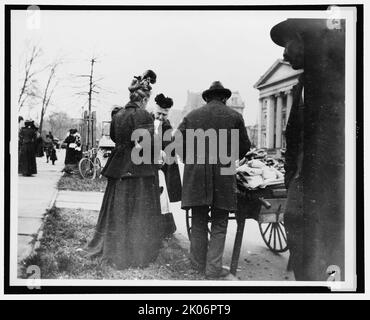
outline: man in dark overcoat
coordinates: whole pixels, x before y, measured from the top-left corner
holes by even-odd
[[[286,130],[286,184],[288,192],[285,221],[291,255],[290,262],[297,280],[310,281],[325,281],[329,276],[332,269],[344,275],[344,145],[345,138],[344,115],[345,110],[344,99],[345,86],[344,65],[345,58],[344,23],[340,20],[335,22],[323,19],[289,19],[271,28],[271,38],[275,43],[285,48],[284,58],[289,61],[294,69],[304,69],[304,73],[293,91],[293,102]]]
[[[220,82],[216,81],[201,95],[208,104],[190,112],[183,120],[178,129],[182,133],[184,150],[183,157],[185,166],[183,179],[182,202],[182,209],[192,209],[192,222],[190,256],[193,267],[197,270],[205,273],[207,279],[218,279],[228,274],[222,267],[222,259],[227,229],[229,212],[236,210],[237,206],[236,181],[235,172],[226,174],[222,169],[230,166],[232,161],[242,158],[250,150],[250,143],[242,116],[237,112],[226,105],[226,101],[231,95],[231,91],[223,87]],[[201,132],[215,132],[217,141],[213,141],[205,139],[204,148],[199,147],[198,140],[190,133],[197,129]],[[221,148],[226,146],[229,156],[235,144],[240,148],[229,164],[222,160]],[[208,244],[208,214],[211,210],[211,230],[210,239]],[[237,139],[232,147],[231,137],[233,128],[238,134]],[[226,133],[228,140],[220,140],[221,135]],[[186,148],[193,142],[196,148],[192,149]],[[211,149],[217,147],[216,157]]]

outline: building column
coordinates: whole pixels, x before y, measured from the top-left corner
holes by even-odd
[[[293,100],[292,90],[291,89],[286,92],[287,96],[287,106],[286,111],[287,109],[286,114],[287,119],[286,123],[288,121],[290,112],[292,106]]]
[[[268,97],[266,109],[267,113],[266,133],[266,147],[269,149],[274,148],[274,113],[275,99],[273,95],[272,95]]]
[[[259,99],[259,103],[258,120],[258,135],[257,148],[261,148],[262,142],[262,120],[263,112],[262,114],[263,103],[263,99]]]
[[[281,95],[280,93],[275,96],[277,98],[276,119],[276,148],[281,148],[282,144],[281,145],[282,139],[282,98],[283,100],[282,93]]]

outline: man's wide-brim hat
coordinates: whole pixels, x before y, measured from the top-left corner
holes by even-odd
[[[211,85],[209,89],[205,90],[202,94],[202,97],[206,102],[208,98],[214,96],[215,94],[223,96],[228,99],[231,95],[232,94],[230,90],[226,88],[225,89],[220,81],[214,81]]]
[[[297,37],[297,34],[302,34],[306,32],[319,32],[327,27],[327,19],[298,19],[288,19],[284,21],[279,23],[272,28],[270,32],[270,36],[273,42],[282,47],[286,46],[287,42]]]

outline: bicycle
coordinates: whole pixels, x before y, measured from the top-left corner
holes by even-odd
[[[83,158],[79,161],[79,171],[82,178],[86,179],[90,179],[92,180],[98,177],[100,177],[101,169],[101,162],[99,158],[98,157],[98,150],[97,148],[93,148],[83,153],[84,154]]]

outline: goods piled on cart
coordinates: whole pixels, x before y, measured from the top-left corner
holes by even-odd
[[[276,158],[268,157],[266,151],[262,149],[258,150],[253,149],[246,154],[245,158],[240,161],[237,167],[236,172],[238,187],[244,190],[253,190],[259,188],[264,188],[271,185],[276,185],[284,183],[284,162],[283,158]]]

